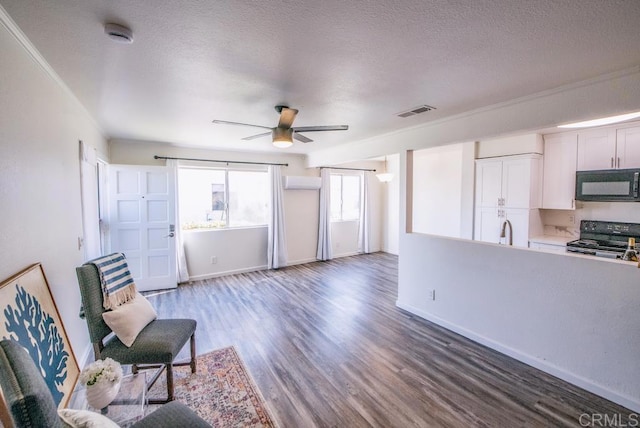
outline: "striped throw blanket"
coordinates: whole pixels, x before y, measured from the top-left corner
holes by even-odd
[[[103,305],[105,309],[113,309],[133,299],[136,294],[136,289],[135,284],[129,270],[124,254],[120,253],[115,253],[92,260],[86,263],[95,265],[98,270],[100,277],[103,295]]]

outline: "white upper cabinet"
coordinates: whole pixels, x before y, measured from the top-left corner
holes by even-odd
[[[570,133],[553,134],[544,136],[544,158],[542,208],[547,209],[575,209],[575,183],[577,163],[578,143],[578,136],[576,132]]]
[[[533,158],[516,158],[503,161],[502,176],[502,193],[503,201],[502,205],[509,208],[539,208],[541,203],[539,182],[540,178],[540,156]]]
[[[617,156],[618,168],[624,169],[633,168],[640,168],[640,126],[631,128],[619,129],[617,131]]]
[[[607,128],[599,128],[599,129],[580,131],[578,135],[578,159],[577,170],[598,170],[616,168],[616,134],[615,129]]]
[[[476,207],[496,207],[499,203],[500,198],[502,198],[502,160],[490,160],[484,161],[477,161],[476,166]]]
[[[537,212],[541,202],[541,192],[542,160],[540,155],[520,155],[486,159],[480,159],[476,161],[476,201],[474,239],[482,241],[507,244],[505,238],[500,239],[500,231],[507,219],[511,223],[513,231],[513,242],[515,246],[527,247],[532,221],[538,219]]]
[[[541,157],[537,155],[524,155],[476,160],[476,207],[494,207],[499,206],[513,208],[539,208],[541,203],[541,189],[540,185],[541,175]]]
[[[584,170],[620,169],[640,167],[640,126],[625,128],[617,128],[612,127],[581,131],[578,134],[578,157],[577,170]]]

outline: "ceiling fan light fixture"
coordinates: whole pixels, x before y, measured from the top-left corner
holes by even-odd
[[[293,145],[293,129],[288,127],[288,129],[276,127],[272,132],[273,141],[272,143],[275,147],[280,148],[287,148]]]

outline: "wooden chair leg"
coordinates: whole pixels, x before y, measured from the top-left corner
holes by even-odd
[[[195,337],[195,333],[192,335],[190,339],[191,357],[190,368],[191,366],[191,373],[196,373],[196,352]]]
[[[169,402],[174,400],[174,393],[173,372],[173,368],[172,363],[166,365],[166,372],[167,388],[167,392],[168,396],[167,401]]]

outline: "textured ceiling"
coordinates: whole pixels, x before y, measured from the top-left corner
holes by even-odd
[[[279,116],[272,107],[281,102],[300,110],[295,126],[349,124],[349,131],[309,133],[314,143],[297,143],[288,151],[304,153],[362,139],[568,84],[640,64],[640,0],[445,0],[298,1],[94,0],[0,0],[2,6],[101,126],[108,137],[166,142],[181,145],[237,150],[272,151],[269,137],[245,142],[239,139],[256,133],[256,129],[211,124],[213,118],[275,127]],[[103,23],[118,22],[133,29],[135,42],[130,45],[115,44],[103,34]],[[397,118],[397,113],[423,104],[433,105],[438,109],[412,118]]]

